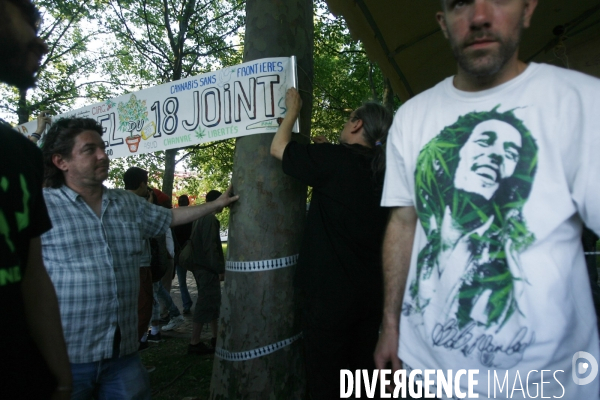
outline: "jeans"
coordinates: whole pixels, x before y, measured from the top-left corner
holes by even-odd
[[[169,314],[172,318],[181,315],[180,311],[172,300],[170,294],[164,287],[160,281],[153,283],[153,288],[154,302],[152,310],[152,321],[160,320],[160,305],[158,299],[162,300],[165,305],[165,307],[169,310]]]
[[[191,309],[193,303],[188,290],[186,280],[187,270],[181,266],[177,265],[176,267],[176,271],[180,289],[182,304],[184,309]]]
[[[126,356],[87,363],[71,363],[71,369],[73,381],[73,388],[71,400],[88,400],[93,397],[98,400],[147,400],[151,399],[151,393],[148,373],[142,364],[137,352]]]

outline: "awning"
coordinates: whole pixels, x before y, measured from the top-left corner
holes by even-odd
[[[456,65],[449,46],[435,19],[435,14],[440,8],[439,0],[326,0],[332,13],[344,17],[353,36],[364,43],[369,58],[378,63],[384,74],[391,80],[395,93],[404,101],[456,72]],[[600,0],[539,0],[530,28],[526,31],[520,49],[520,58],[525,61],[545,62],[577,70],[600,77]]]

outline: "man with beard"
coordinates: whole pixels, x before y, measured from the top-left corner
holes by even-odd
[[[543,381],[543,396],[598,399],[600,388],[597,376],[600,354],[595,316],[580,239],[582,223],[600,233],[600,187],[594,181],[600,162],[595,152],[600,146],[599,98],[600,80],[579,73],[545,65],[518,61],[518,49],[523,29],[528,28],[538,0],[443,0],[437,20],[457,59],[457,74],[405,103],[394,118],[387,149],[387,168],[381,205],[392,208],[383,248],[385,291],[385,303],[382,330],[374,358],[379,369],[391,362],[394,369],[421,370],[480,370],[473,392],[487,398],[496,372],[508,381],[508,387],[534,395]],[[437,397],[446,398],[458,393],[438,386]],[[467,379],[461,380],[458,390],[467,392]]]
[[[107,189],[102,183],[108,176],[109,162],[101,135],[103,131],[97,121],[89,118],[67,118],[56,121],[47,133],[43,149],[45,172],[44,196],[53,225],[52,229],[42,235],[43,258],[57,294],[73,379],[72,399],[126,400],[151,398],[148,375],[138,356],[138,297],[140,277],[139,270],[143,240],[163,234],[169,227],[187,223],[228,205],[237,200],[237,196],[231,196],[231,187],[220,197],[213,202],[192,207],[168,209],[150,203],[140,196],[125,190]]]
[[[442,310],[442,314],[457,321],[460,328],[474,321],[488,327],[503,322],[517,307],[513,293],[518,290],[522,277],[519,270],[518,257],[511,246],[504,246],[505,242],[516,243],[530,238],[514,230],[513,226],[526,226],[518,199],[526,199],[531,188],[526,182],[533,179],[536,169],[530,170],[531,162],[527,155],[536,153],[536,145],[526,131],[519,131],[520,126],[511,119],[512,113],[503,114],[491,112],[479,114],[470,120],[462,120],[461,129],[448,129],[430,144],[439,148],[438,158],[445,161],[447,168],[436,168],[435,163],[424,160],[416,178],[425,181],[419,186],[417,210],[425,221],[434,221],[426,231],[428,244],[423,251],[424,256],[418,264],[418,279],[414,282],[417,288],[422,280],[438,280],[446,283],[425,285],[415,300],[417,304]],[[506,263],[506,257],[485,257],[489,252],[513,257],[514,263]],[[489,299],[493,292],[505,293],[504,296],[497,294],[494,302]],[[473,279],[482,276],[481,281],[474,288]],[[427,180],[426,175],[435,176],[435,180]],[[444,195],[427,196],[428,193],[439,193]],[[433,289],[434,293],[428,293],[426,289]],[[471,257],[476,252],[478,257]]]
[[[43,170],[41,153],[34,144],[8,126],[0,124],[0,255],[0,318],[6,326],[0,334],[0,355],[2,362],[0,369],[0,399],[69,399],[71,391],[71,377],[55,291],[42,262],[40,235],[52,227],[50,222],[42,194],[42,176]],[[0,81],[25,90],[35,84],[35,75],[42,57],[47,51],[46,44],[36,36],[40,14],[28,0],[0,0]]]

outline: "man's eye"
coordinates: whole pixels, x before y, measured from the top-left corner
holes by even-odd
[[[457,0],[459,1],[454,1],[451,3],[451,7],[452,9],[461,8],[467,5],[468,2],[463,0]]]
[[[490,143],[489,139],[480,139],[475,141],[475,143],[476,143],[482,147],[489,147]]]
[[[507,151],[506,154],[506,158],[510,160],[515,161],[518,159],[518,153],[513,151]]]

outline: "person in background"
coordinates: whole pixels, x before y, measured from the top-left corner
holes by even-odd
[[[211,354],[215,352],[218,323],[221,301],[221,288],[220,283],[223,279],[225,264],[224,256],[220,236],[220,224],[215,215],[223,211],[223,206],[213,212],[197,220],[193,226],[192,244],[194,263],[197,267],[193,272],[197,284],[198,296],[193,316],[192,336],[188,348],[188,354],[194,354],[198,355]],[[202,328],[205,323],[209,323],[212,335],[209,346],[201,341]],[[211,203],[218,199],[222,194],[216,190],[210,190],[206,196],[206,204]]]
[[[21,400],[38,399],[68,400],[72,390],[72,380],[56,294],[42,261],[40,235],[52,228],[42,193],[43,173],[42,155],[38,148],[19,133],[4,124],[0,124],[0,252],[0,318],[4,324],[0,337],[0,398]],[[26,89],[34,86],[36,73],[41,59],[47,51],[47,46],[37,35],[41,15],[29,0],[0,0],[0,81],[20,89]]]
[[[28,137],[33,143],[37,143],[45,133],[47,127],[51,125],[52,119],[45,111],[41,111],[37,118],[37,127],[35,131],[28,136]]]
[[[172,227],[166,234],[167,248],[169,256],[167,269],[164,275],[161,279],[161,284],[166,292],[170,294],[172,287],[172,282],[175,275],[175,263],[174,265],[176,247],[175,249],[175,239]],[[165,304],[161,303],[160,308],[160,312],[161,318],[166,315],[168,317],[169,309]]]
[[[150,399],[149,375],[140,360],[138,352],[139,343],[137,310],[138,306],[140,256],[144,240],[165,233],[169,227],[187,223],[237,201],[238,196],[230,196],[231,187],[214,203],[179,209],[168,209],[151,204],[143,198],[125,190],[105,188],[102,184],[108,176],[109,161],[102,138],[103,129],[96,120],[88,118],[66,118],[54,122],[47,134],[43,149],[45,172],[44,196],[53,225],[52,229],[42,235],[43,258],[57,294],[73,379],[72,399]]]
[[[178,254],[176,254],[175,263],[176,272],[179,285],[183,309],[183,314],[186,315],[191,313],[191,308],[193,304],[187,285],[186,277],[187,275],[187,270],[178,264]],[[192,223],[181,225],[172,229],[177,243],[179,252],[190,238],[192,227]],[[178,199],[178,207],[187,207],[189,204],[189,197],[186,195],[181,195]]]
[[[271,154],[282,162],[283,172],[313,187],[313,191],[295,277],[295,284],[299,291],[305,349],[308,388],[312,399],[328,399],[339,398],[339,375],[341,369],[374,369],[372,355],[377,341],[382,309],[382,276],[380,252],[388,210],[379,206],[385,168],[384,147],[392,120],[391,114],[381,105],[367,102],[351,113],[340,134],[339,145],[324,143],[322,138],[316,138],[317,144],[301,144],[291,140],[291,130],[299,114],[302,103],[298,92],[292,88],[286,94],[286,114],[272,142]]]
[[[148,332],[148,327],[152,318],[153,300],[153,292],[151,266],[151,252],[149,239],[142,240],[142,253],[140,257],[139,272],[140,278],[138,300],[138,330],[139,350],[145,350],[148,346],[148,336],[160,334],[158,325],[155,332]],[[153,204],[153,193],[148,187],[148,176],[147,171],[137,167],[131,167],[124,173],[123,178],[125,190],[129,191]],[[151,336],[153,342],[160,339]]]
[[[154,302],[152,312],[152,334],[159,324],[163,323],[162,331],[169,331],[175,329],[185,322],[178,308],[173,301],[170,294],[162,284],[164,276],[173,272],[168,266],[172,264],[174,253],[173,255],[174,247],[170,229],[166,234],[155,238],[150,239],[153,257],[156,258],[151,264],[160,266],[157,276],[153,276],[153,282]],[[152,188],[154,203],[170,209],[171,205],[170,198],[163,192],[155,188]],[[167,311],[167,318],[161,322],[160,312],[161,304]],[[159,332],[158,337],[159,342],[161,338]],[[159,276],[163,273],[163,277]],[[171,251],[168,250],[171,246]]]

